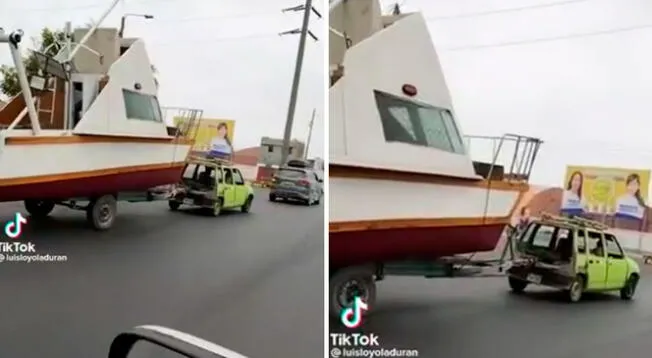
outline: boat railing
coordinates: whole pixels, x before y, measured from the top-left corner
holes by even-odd
[[[515,182],[528,182],[541,145],[544,142],[538,138],[528,136],[513,134],[506,134],[502,136],[485,136],[473,135],[465,137],[467,149],[472,159],[484,164],[487,168],[486,178],[490,179],[498,179]],[[498,171],[502,171],[501,175],[496,175]]]
[[[185,138],[191,140],[195,140],[198,133],[198,129],[203,116],[203,110],[183,107],[162,107],[161,110],[166,123],[172,123],[175,128],[174,136],[178,138]]]

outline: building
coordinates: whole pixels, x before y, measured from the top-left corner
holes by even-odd
[[[261,140],[261,144],[259,152],[259,163],[266,166],[277,166],[281,165],[283,144],[283,140],[281,139],[267,137],[263,137]],[[290,143],[290,153],[288,159],[304,159],[305,144],[303,142],[296,140],[292,140]]]

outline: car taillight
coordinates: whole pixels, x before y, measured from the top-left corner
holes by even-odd
[[[298,185],[307,187],[310,186],[310,182],[308,180],[302,179],[297,182]]]

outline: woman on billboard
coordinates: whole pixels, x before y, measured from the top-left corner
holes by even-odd
[[[584,203],[582,199],[582,193],[584,178],[583,174],[579,171],[573,172],[568,181],[562,197],[561,209],[562,213],[570,215],[580,215],[584,213]]]
[[[617,199],[616,216],[619,217],[637,219],[639,220],[643,218],[646,206],[640,192],[641,180],[640,175],[633,173],[628,175],[625,182],[626,186],[626,193]]]
[[[224,158],[228,158],[231,156],[232,150],[231,140],[228,136],[228,127],[226,122],[220,122],[217,127],[217,135],[213,137],[210,143],[210,148],[208,154],[209,157]]]

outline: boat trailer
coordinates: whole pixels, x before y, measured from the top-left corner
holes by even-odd
[[[513,225],[508,225],[504,234],[504,246],[500,252],[499,258],[491,259],[476,259],[477,253],[447,257],[442,257],[435,260],[402,261],[373,263],[353,266],[344,266],[330,269],[329,298],[329,310],[330,316],[337,319],[344,308],[349,307],[356,297],[360,297],[370,307],[374,307],[376,302],[376,282],[384,280],[387,276],[422,277],[431,279],[436,278],[470,278],[493,277],[504,277],[506,272],[517,259],[515,253],[514,242],[520,233]]]

